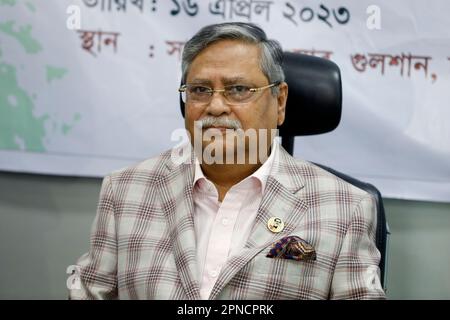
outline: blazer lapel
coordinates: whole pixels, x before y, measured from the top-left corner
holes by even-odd
[[[193,214],[194,210],[193,203],[193,182],[194,166],[186,163],[175,165],[168,159],[167,164],[169,171],[167,175],[164,175],[160,182],[160,186],[162,201],[162,206],[169,223],[170,232],[169,236],[172,242],[174,256],[177,269],[179,273],[182,285],[188,299],[200,299],[199,285],[197,275],[196,239],[195,236]]]
[[[306,202],[299,197],[298,193],[304,186],[299,168],[292,157],[280,147],[280,153],[278,161],[274,162],[274,168],[277,170],[271,170],[276,174],[271,174],[268,178],[264,194],[249,238],[242,252],[238,255],[231,257],[223,268],[209,298],[214,300],[222,290],[233,277],[257,254],[274,242],[290,234],[298,225],[308,209]],[[272,233],[267,226],[267,222],[272,217],[279,217],[284,222],[285,226],[283,230],[279,233]]]

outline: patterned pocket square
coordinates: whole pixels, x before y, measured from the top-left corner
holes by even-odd
[[[313,246],[304,240],[297,236],[287,236],[274,243],[266,257],[273,258],[290,259],[299,261],[302,260],[306,261],[311,260],[316,260],[316,252]]]

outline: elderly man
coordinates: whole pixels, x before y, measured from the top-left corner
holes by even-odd
[[[185,122],[193,148],[172,150],[136,165],[113,173],[104,179],[96,218],[93,225],[90,251],[79,259],[77,271],[81,287],[71,290],[70,298],[105,299],[109,298],[132,299],[376,299],[386,297],[380,285],[378,266],[380,255],[375,245],[376,214],[371,196],[310,163],[292,158],[275,140],[274,130],[283,123],[288,89],[282,69],[282,50],[277,42],[266,38],[264,31],[250,23],[225,23],[205,27],[186,43],[183,53],[181,94],[185,105]],[[183,162],[177,155],[184,154]]]

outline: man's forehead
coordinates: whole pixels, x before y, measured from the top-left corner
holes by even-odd
[[[260,49],[260,46],[256,43],[251,42],[243,40],[244,39],[219,39],[209,43],[202,49],[201,49],[199,53],[201,53],[206,50],[207,50],[216,46],[235,47],[244,47],[251,48]]]
[[[218,77],[221,83],[227,84],[231,84],[248,81],[249,79],[250,78],[243,75],[241,76],[222,76]],[[204,84],[208,84],[213,82],[213,80],[208,78],[198,77],[193,77],[191,80],[192,83]]]
[[[245,55],[248,63],[250,60],[259,61],[261,54],[261,48],[256,44],[243,41],[239,40],[229,39],[223,39],[221,40],[215,41],[209,44],[198,52],[192,62],[200,58],[215,59],[219,60],[223,57],[227,59],[231,59],[226,55]]]
[[[190,83],[195,83],[208,85],[213,82],[222,84],[223,85],[240,83],[254,84],[259,81],[266,78],[261,68],[260,53],[260,47],[256,44],[234,39],[221,39],[210,44],[198,53],[191,63],[187,70],[187,76],[186,80]]]

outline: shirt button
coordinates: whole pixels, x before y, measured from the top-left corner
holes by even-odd
[[[209,272],[211,277],[213,277],[214,278],[218,276],[218,272],[215,270],[213,270]]]
[[[222,220],[222,224],[225,226],[229,224],[229,220],[227,218],[223,218]]]

